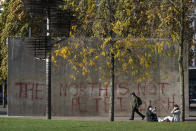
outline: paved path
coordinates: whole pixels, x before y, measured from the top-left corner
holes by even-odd
[[[108,117],[92,116],[73,116],[75,117],[71,116],[62,117],[58,117],[54,116],[56,117],[52,117],[52,120],[73,120],[88,121],[110,121]],[[0,118],[25,118],[36,119],[40,119],[47,120],[47,118],[42,116],[12,116],[4,115],[0,115]],[[119,121],[128,122],[133,122],[133,120],[130,121],[129,118],[130,117],[115,117],[115,121]],[[185,120],[187,121],[196,121],[196,117],[191,117],[187,119]],[[143,119],[145,120],[141,120],[141,118],[136,117],[134,121],[141,122],[143,121],[144,122],[147,120]]]
[[[110,121],[109,118],[109,117],[92,116],[72,116],[58,117],[54,116],[56,117],[52,117],[52,120],[75,120],[90,121]],[[7,113],[7,108],[0,108],[0,117],[3,118],[1,117],[8,118],[25,118],[40,119],[44,119],[46,120],[47,118],[43,116],[8,116]],[[115,121],[123,121],[128,122],[130,121],[129,118],[130,117],[115,117]],[[185,120],[189,121],[196,121],[196,117],[191,117]],[[141,118],[140,117],[136,117],[134,121],[147,121],[144,119],[145,120],[141,120]]]

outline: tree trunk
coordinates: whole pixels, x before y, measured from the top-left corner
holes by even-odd
[[[114,69],[115,68],[114,65],[114,52],[112,52],[113,48],[113,42],[112,39],[110,42],[112,51],[111,49],[111,73],[112,87],[111,92],[112,94],[111,99],[110,103],[111,101],[111,107],[110,112],[111,110],[110,114],[111,112],[110,117],[110,121],[114,121],[114,107],[115,95],[114,82],[115,78]],[[109,12],[109,16],[108,19],[109,17],[109,22],[112,23],[112,8],[111,1],[109,0],[107,0]],[[108,35],[113,39],[112,37],[114,36],[112,35],[113,33],[112,29],[110,29]]]
[[[183,122],[185,119],[185,105],[184,90],[184,69],[183,64],[184,64],[183,60],[184,44],[184,19],[185,15],[184,8],[184,0],[181,0],[181,10],[182,8],[181,15],[181,26],[180,37],[179,52],[179,56],[178,61],[179,65],[180,81],[181,97],[181,106],[182,110],[181,119]]]
[[[3,108],[7,107],[6,106],[6,86],[4,85],[6,85],[4,80],[3,85]]]
[[[115,95],[114,82],[115,77],[114,70],[114,55],[115,54],[111,53],[111,72],[112,86],[112,90],[111,88],[112,92],[111,103],[111,112],[110,121],[114,121],[114,103]]]

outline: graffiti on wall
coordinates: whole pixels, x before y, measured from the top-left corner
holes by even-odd
[[[45,87],[45,84],[39,83],[23,82],[16,82],[15,85],[18,89],[19,93],[18,91],[18,97],[21,98],[29,99],[34,100],[39,100],[43,99],[43,94],[42,96],[43,92],[43,87]]]
[[[81,83],[73,83],[67,84],[63,83],[59,83],[55,90],[56,96],[66,99],[67,97],[71,98],[70,103],[72,113],[78,112],[81,113],[88,113],[89,111],[88,105],[94,105],[93,111],[97,113],[102,112],[106,113],[109,111],[110,99],[110,89],[111,89],[109,84],[105,84],[101,82],[87,83],[79,82]],[[138,83],[134,84],[128,83],[119,83],[115,85],[115,104],[116,108],[115,109],[119,112],[126,112],[130,111],[130,93],[134,91],[137,95],[141,97],[143,101],[143,103],[140,110],[144,112],[149,105],[157,105],[161,110],[168,111],[172,108],[175,102],[175,95],[174,93],[168,96],[165,91],[168,90],[170,84],[162,82],[158,83],[152,82],[150,83],[144,82],[142,83]],[[43,96],[44,92],[45,84],[41,83],[27,82],[16,82],[15,85],[18,91],[18,99],[27,99],[32,101],[37,100],[44,100]]]

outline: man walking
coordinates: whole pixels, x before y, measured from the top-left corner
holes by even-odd
[[[145,117],[142,113],[140,113],[138,109],[142,102],[141,99],[136,96],[134,92],[132,94],[131,92],[132,99],[133,97],[132,111],[131,118],[128,120],[134,120],[134,116],[135,112],[142,117],[142,121]]]

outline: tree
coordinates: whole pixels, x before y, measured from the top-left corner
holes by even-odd
[[[163,10],[164,13],[162,13],[163,19],[161,25],[169,32],[165,32],[164,35],[172,40],[172,42],[176,42],[178,45],[178,61],[179,69],[180,81],[181,101],[182,112],[181,117],[182,121],[186,120],[185,119],[185,106],[184,87],[185,89],[184,80],[184,70],[186,62],[186,55],[188,55],[187,51],[185,51],[187,47],[190,49],[192,45],[193,31],[192,27],[191,26],[192,21],[191,14],[192,9],[193,11],[192,4],[193,4],[191,0],[185,0],[187,1],[181,0],[182,1],[172,0],[174,1],[168,0],[170,1],[164,1],[162,5],[163,6],[162,9],[167,9],[168,7],[168,10]]]
[[[180,16],[181,22],[180,20],[181,25],[180,36],[179,51],[179,56],[178,60],[179,64],[180,80],[181,95],[182,103],[182,114],[181,116],[183,122],[185,119],[185,104],[184,89],[184,62],[183,64],[184,60],[183,58],[184,44],[184,19],[185,15],[184,8],[184,0],[181,0],[181,18]]]
[[[128,65],[135,70],[131,71],[135,74],[138,73],[141,66],[147,68],[145,69],[151,68],[149,65],[151,61],[149,60],[152,58],[151,53],[159,48],[160,53],[164,43],[155,45],[151,44],[147,40],[154,32],[146,27],[151,27],[151,23],[147,23],[148,16],[144,12],[149,8],[146,3],[142,2],[132,1],[126,1],[120,0],[114,4],[114,1],[111,1],[112,10],[110,11],[108,9],[108,5],[107,1],[101,0],[98,4],[94,1],[90,0],[83,0],[79,2],[72,1],[68,0],[64,7],[66,9],[72,9],[77,20],[72,26],[72,30],[69,35],[73,38],[79,37],[98,38],[104,41],[102,44],[100,44],[98,49],[88,47],[79,47],[82,45],[76,44],[69,44],[55,53],[64,56],[64,58],[68,58],[69,55],[70,64],[75,62],[75,67],[74,65],[73,68],[81,68],[77,60],[76,61],[73,59],[79,57],[84,60],[82,64],[86,66],[88,62],[90,66],[95,66],[94,61],[101,56],[110,56],[110,52],[115,52],[115,58],[122,64],[122,59],[127,58],[127,54],[129,54],[129,65],[124,64],[123,67],[127,69]],[[80,49],[82,48],[81,54],[84,54],[88,52],[88,56],[94,56],[95,59],[88,60],[92,62],[86,61],[85,55],[81,58],[81,56],[76,55],[76,56],[73,55],[78,48]],[[141,51],[137,53],[137,57],[133,52],[141,47],[148,49],[149,51],[145,53]],[[84,67],[82,74],[90,72]],[[109,11],[112,14],[111,23],[109,17]],[[114,49],[109,46],[111,46],[110,41],[113,41]],[[110,59],[108,59],[106,63],[110,66]],[[69,50],[68,46],[75,46]],[[112,35],[113,36],[109,35],[112,30]],[[125,64],[128,61],[124,61]],[[70,58],[71,56],[75,57]],[[132,9],[137,8],[138,9]]]
[[[90,47],[84,43],[69,43],[59,48],[56,52],[56,56],[61,56],[69,62],[77,73],[80,72],[84,75],[90,72],[89,67],[94,67],[96,71],[96,64],[99,58],[103,58],[102,56],[106,57],[106,63],[105,67],[109,70],[112,63],[110,60],[110,53],[114,54],[115,64],[115,70],[122,71],[127,73],[131,72],[131,75],[135,77],[140,81],[144,80],[151,75],[148,74],[153,68],[155,61],[152,56],[152,54],[156,54],[158,56],[170,56],[179,54],[179,60],[181,60],[183,54],[182,53],[183,48],[180,46],[183,44],[179,44],[179,51],[164,50],[166,46],[175,46],[175,43],[182,43],[180,35],[185,34],[187,47],[192,44],[191,18],[189,16],[191,8],[191,0],[184,1],[184,12],[187,12],[183,21],[185,33],[181,30],[181,21],[182,7],[179,0],[164,0],[160,1],[154,0],[149,1],[147,0],[106,0],[80,0],[82,1],[74,0],[65,0],[65,3],[62,7],[73,11],[77,21],[72,26],[72,30],[70,33],[71,38],[80,37],[100,38],[103,42],[94,48]],[[111,77],[107,73],[102,76],[109,78]],[[183,75],[183,70],[179,68],[180,74]],[[179,67],[182,67],[182,61],[179,61]],[[152,41],[148,41],[150,37]],[[52,61],[55,61],[54,56]]]
[[[8,49],[6,43],[6,38],[11,37],[18,36],[22,37],[23,36],[28,36],[28,31],[30,26],[34,27],[32,31],[34,35],[39,35],[39,34],[41,31],[42,19],[38,18],[35,18],[39,20],[39,21],[34,22],[26,12],[25,13],[23,2],[22,4],[21,0],[5,0],[3,4],[3,11],[0,17],[0,50],[1,48],[0,55],[0,81],[3,82],[3,87],[4,93],[5,91],[5,81],[7,78],[8,62],[7,64],[8,53],[7,55]],[[5,93],[4,94],[4,108],[5,106]]]

